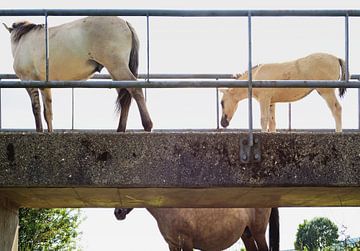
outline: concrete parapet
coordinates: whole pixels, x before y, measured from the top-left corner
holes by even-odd
[[[299,206],[360,206],[360,133],[354,132],[340,133],[255,133],[261,144],[261,162],[245,164],[241,163],[239,154],[240,136],[247,135],[243,132],[222,130],[218,131],[172,131],[145,133],[141,132],[116,133],[102,132],[23,133],[13,132],[0,133],[0,192],[21,206],[32,207],[147,207],[152,206],[175,207],[225,206],[232,207]]]

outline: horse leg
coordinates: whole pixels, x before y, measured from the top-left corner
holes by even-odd
[[[34,115],[36,127],[36,131],[38,132],[42,132],[43,130],[41,118],[41,108],[40,104],[38,88],[26,88],[27,91],[30,97],[32,105],[32,110]]]
[[[315,90],[317,90],[317,91],[320,95],[326,102],[329,108],[330,109],[335,120],[336,128],[336,132],[342,132],[342,118],[341,120],[342,114],[342,108],[335,95],[335,89],[327,88],[320,88]]]
[[[149,114],[146,105],[144,96],[141,88],[130,88],[128,89],[127,89],[131,95],[135,100],[138,106],[140,112],[142,123],[143,126],[145,131],[151,131],[153,125]],[[114,80],[136,80],[136,77],[132,74],[127,65],[120,64],[104,64]],[[123,61],[119,59],[117,62],[118,63]],[[120,120],[119,124],[125,123],[121,121]]]
[[[53,131],[52,122],[53,118],[52,107],[52,100],[51,89],[49,88],[41,88],[42,99],[43,103],[44,111],[43,110],[45,120],[46,120],[48,131],[48,132],[52,132]]]
[[[268,248],[266,240],[265,233],[260,233],[262,234],[254,234],[254,238],[256,242],[258,250],[259,251],[268,251]]]
[[[126,128],[128,115],[132,97],[131,96],[129,92],[125,89],[121,88],[122,89],[117,89],[118,93],[117,105],[118,103],[119,108],[121,113],[118,127],[117,132],[125,132]]]
[[[254,239],[252,236],[247,236],[243,234],[241,237],[242,240],[244,244],[247,251],[256,251],[258,250]]]
[[[261,124],[262,132],[267,132],[268,122],[269,122],[270,104],[270,100],[266,99],[260,99],[259,102],[260,102],[261,118]]]
[[[144,96],[141,88],[129,88],[128,90],[137,103],[142,121],[142,125],[143,125],[145,131],[151,131],[153,124],[150,118],[150,116],[147,109]]]
[[[269,118],[269,132],[275,132],[276,130],[275,112],[275,103],[271,103],[270,106],[270,108],[269,113],[270,111]]]

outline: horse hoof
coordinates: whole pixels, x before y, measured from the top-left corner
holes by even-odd
[[[144,125],[144,130],[148,132],[151,132],[153,125],[153,124],[151,121],[147,123]]]

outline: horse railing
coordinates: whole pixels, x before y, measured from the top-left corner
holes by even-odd
[[[95,74],[91,79],[91,81],[87,81],[85,86],[83,81],[50,81],[46,82],[38,81],[20,81],[15,74],[0,74],[0,93],[2,88],[44,87],[59,88],[106,88],[129,87],[158,88],[191,88],[195,87],[208,88],[216,88],[217,129],[219,129],[219,87],[248,87],[248,81],[244,80],[233,80],[233,74],[146,74],[139,74],[139,81],[95,81],[98,80],[108,80],[112,77],[108,74]],[[274,87],[287,87],[290,82],[293,88],[312,87],[336,87],[359,88],[360,91],[360,74],[352,74],[349,78],[353,81],[286,81],[282,80],[276,81],[252,81],[253,86],[261,88]],[[289,129],[291,129],[291,105],[289,102]],[[72,119],[74,116],[74,95],[72,91]],[[1,117],[2,103],[0,94],[0,130],[1,128]],[[359,130],[360,128],[360,97],[358,104],[359,116]]]
[[[353,17],[360,16],[360,10],[162,10],[158,9],[146,10],[122,9],[74,9],[70,10],[62,9],[34,9],[30,10],[20,9],[4,9],[0,11],[0,16],[44,16],[45,20],[45,49],[46,81],[0,81],[0,87],[14,88],[27,87],[79,88],[127,88],[131,87],[146,88],[175,88],[200,87],[204,88],[221,87],[248,87],[249,124],[248,144],[251,149],[254,143],[253,134],[252,88],[255,87],[313,87],[329,87],[360,88],[360,83],[349,80],[349,17]],[[141,16],[146,17],[147,37],[147,67],[146,80],[140,81],[93,81],[89,82],[81,81],[48,81],[49,65],[48,16]],[[163,80],[154,80],[150,81],[150,38],[149,34],[150,24],[150,17],[247,17],[248,23],[248,81],[242,81],[237,80],[229,81],[223,80],[211,81]],[[345,40],[345,81],[253,81],[251,76],[252,62],[252,17],[344,17]]]

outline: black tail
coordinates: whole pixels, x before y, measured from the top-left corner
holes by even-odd
[[[279,212],[278,208],[272,208],[271,211],[271,213],[269,221],[269,241],[270,251],[279,251],[279,240],[280,242],[279,233]]]
[[[138,77],[138,73],[139,57],[139,42],[138,38],[134,29],[131,25],[130,23],[126,22],[132,34],[132,46],[130,54],[129,66],[130,70],[136,78]]]
[[[130,106],[132,98],[131,95],[127,89],[121,88],[122,89],[117,89],[118,91],[118,96],[116,102],[116,111],[119,112],[121,111],[121,107],[128,106]]]
[[[339,62],[341,69],[341,80],[345,80],[346,76],[346,69],[345,62],[344,60],[339,58]],[[339,96],[342,97],[343,97],[346,91],[346,88],[339,88]]]

